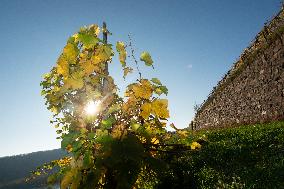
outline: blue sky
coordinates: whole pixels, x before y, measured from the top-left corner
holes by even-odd
[[[106,21],[109,29],[113,34],[109,39],[110,43],[119,40],[127,41],[127,35],[131,33],[137,54],[144,50],[151,52],[155,66],[155,70],[142,70],[145,77],[158,77],[169,89],[170,122],[174,122],[178,128],[185,128],[194,116],[193,106],[205,100],[210,91],[238,58],[243,49],[247,47],[266,22],[280,9],[281,0],[179,0],[175,1],[171,0],[84,0],[80,1],[70,0],[0,0],[0,7],[0,102],[0,156],[4,156],[57,148],[61,147],[59,142],[56,138],[55,130],[49,123],[51,116],[44,105],[44,101],[40,94],[41,89],[39,85],[42,75],[51,69],[65,44],[68,37],[78,30],[81,26]],[[119,87],[123,89],[125,85],[121,79],[122,73],[118,62],[114,61],[110,68],[110,73],[114,76]]]

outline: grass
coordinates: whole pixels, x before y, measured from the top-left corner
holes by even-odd
[[[168,163],[173,171],[162,178],[160,188],[166,187],[171,188],[233,188],[284,188],[284,121],[264,124],[248,125],[234,128],[195,132],[192,138],[197,139],[204,134],[208,138],[204,142],[201,149],[197,151],[192,151],[182,154],[174,155],[168,159]]]

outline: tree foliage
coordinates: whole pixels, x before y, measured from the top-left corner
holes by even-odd
[[[61,188],[138,188],[149,187],[155,184],[159,170],[167,168],[160,159],[161,154],[172,149],[175,143],[183,144],[186,131],[177,131],[179,137],[172,138],[166,129],[166,122],[169,117],[168,100],[160,97],[162,95],[167,95],[168,91],[158,78],[147,79],[142,77],[138,67],[138,61],[134,58],[133,51],[130,50],[140,76],[136,82],[128,85],[123,98],[117,94],[117,88],[112,77],[108,73],[107,69],[116,51],[123,70],[124,78],[134,70],[126,58],[130,57],[127,51],[132,46],[120,41],[115,44],[115,48],[104,39],[99,38],[102,32],[105,37],[109,32],[104,28],[100,29],[97,25],[91,25],[81,28],[79,32],[70,37],[55,65],[49,73],[45,74],[41,85],[43,89],[42,94],[45,98],[47,107],[53,114],[52,124],[57,128],[58,137],[61,141],[61,147],[69,152],[71,156],[62,159],[53,161],[49,168],[46,164],[43,170],[58,166],[60,170],[49,177],[48,181],[52,183],[61,179]],[[153,61],[151,55],[145,51],[141,53],[140,59],[147,66],[153,66]],[[92,113],[87,110],[91,103]],[[198,144],[194,144],[194,148],[199,148]]]

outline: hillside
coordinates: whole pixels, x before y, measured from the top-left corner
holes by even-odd
[[[227,128],[215,130],[202,130],[193,132],[193,137],[189,140],[197,140],[201,137],[205,139],[200,150],[196,151],[189,151],[185,153],[176,154],[167,159],[173,172],[171,172],[162,179],[160,188],[187,188],[191,186],[190,188],[250,188],[277,189],[284,188],[284,121],[270,123],[250,125],[246,125],[234,128]]]
[[[65,152],[59,149],[55,149],[55,150],[35,152],[28,154],[5,157],[0,158],[0,189],[24,189],[39,188],[45,182],[45,178],[41,178],[34,181],[30,183],[25,183],[25,179],[29,176],[30,171],[35,170],[35,168],[41,165],[46,162],[48,162],[52,160],[57,159],[65,155]]]

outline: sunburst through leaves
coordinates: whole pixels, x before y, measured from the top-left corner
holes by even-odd
[[[107,43],[107,37],[109,33],[105,25],[101,30],[96,24],[81,28],[79,32],[69,38],[57,62],[41,83],[43,96],[45,97],[47,108],[54,113],[52,122],[56,126],[62,148],[69,152],[69,161],[58,161],[66,163],[59,165],[59,171],[50,176],[50,183],[61,180],[61,188],[140,188],[143,179],[147,173],[158,174],[157,170],[167,169],[161,159],[164,152],[173,150],[171,143],[183,143],[185,137],[171,138],[166,129],[167,120],[170,116],[168,108],[168,101],[164,98],[159,98],[168,93],[167,89],[158,78],[147,79],[142,77],[138,66],[144,65],[153,67],[153,60],[149,52],[143,51],[140,57],[141,63],[136,60],[131,42],[127,43],[120,41],[116,43],[116,49],[123,71],[124,78],[129,74],[133,74],[134,66],[139,74],[137,81],[128,85],[124,97],[120,97],[117,92],[117,87],[113,79],[108,72],[108,66],[113,60],[114,52],[112,44]],[[146,181],[154,184],[157,178],[152,176]],[[185,143],[185,147],[191,147]],[[100,34],[104,35],[102,40]],[[132,56],[132,60],[127,59]]]

